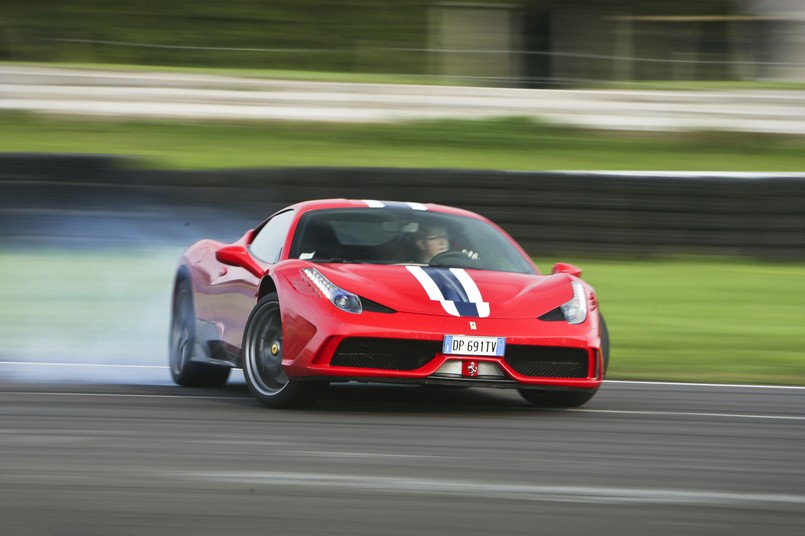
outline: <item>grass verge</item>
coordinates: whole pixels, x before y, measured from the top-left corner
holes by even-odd
[[[693,258],[666,260],[617,260],[579,259],[571,261],[584,268],[584,276],[595,288],[611,333],[612,345],[609,379],[673,380],[677,381],[805,385],[805,303],[801,300],[805,293],[805,263],[769,263],[735,259]],[[551,263],[537,261],[543,271],[549,270]]]
[[[716,132],[674,133],[619,133],[582,130],[544,124],[523,117],[482,120],[448,120],[387,124],[349,124],[292,122],[126,121],[107,119],[47,117],[25,113],[0,112],[0,152],[36,152],[116,154],[143,158],[149,166],[186,169],[288,166],[356,166],[540,170],[791,171],[805,171],[805,137]]]

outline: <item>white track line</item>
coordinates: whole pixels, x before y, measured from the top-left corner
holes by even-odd
[[[663,386],[679,386],[702,387],[737,388],[754,389],[780,389],[805,390],[805,386],[766,385],[762,384],[754,384],[704,383],[682,382],[643,381],[609,380],[604,380],[604,384],[642,385]]]
[[[459,480],[444,480],[391,476],[358,476],[354,475],[282,472],[234,472],[179,472],[171,474],[159,473],[157,477],[170,477],[220,483],[276,486],[300,486],[322,488],[349,489],[374,493],[432,494],[501,499],[553,502],[623,504],[704,504],[729,505],[746,508],[758,504],[771,504],[799,507],[805,504],[805,495],[762,493],[745,493],[709,490],[649,489],[584,486],[559,486],[506,483],[493,483]]]
[[[166,365],[141,365],[123,364],[81,363],[39,362],[0,361],[0,365],[24,366],[73,367],[109,368],[124,368],[147,369],[159,369],[161,370],[170,368]]]
[[[760,384],[699,383],[689,382],[677,382],[625,380],[605,380],[604,383],[609,384],[663,386],[675,386],[721,388],[752,389],[762,389],[805,390],[805,386],[768,385]],[[170,368],[165,365],[143,365],[98,363],[94,364],[90,363],[70,363],[48,362],[6,361],[0,361],[0,366],[6,365],[13,366],[33,366],[76,367],[111,368],[126,368],[157,369],[162,370]]]
[[[196,395],[192,394],[180,395],[154,394],[114,393],[92,393],[70,392],[21,391],[8,391],[2,393],[2,396],[43,396],[66,397],[125,398],[180,399],[230,400],[255,400],[250,396],[229,396],[207,395]]]
[[[689,412],[674,412],[627,410],[604,410],[579,408],[577,409],[568,409],[564,411],[579,413],[594,413],[613,414],[636,415],[661,416],[709,417],[726,418],[756,419],[779,420],[805,421],[805,416],[771,415],[765,415],[721,413]]]

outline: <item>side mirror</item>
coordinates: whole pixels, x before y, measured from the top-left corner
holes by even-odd
[[[553,265],[551,273],[552,274],[562,273],[572,275],[580,278],[582,273],[582,269],[572,264],[559,262]]]
[[[216,259],[223,264],[244,268],[256,277],[261,277],[265,272],[264,268],[253,259],[246,248],[241,245],[228,245],[216,250],[215,255]]]

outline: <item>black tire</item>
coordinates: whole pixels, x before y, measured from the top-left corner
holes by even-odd
[[[174,292],[171,323],[169,338],[169,367],[174,382],[179,385],[189,387],[219,387],[225,384],[230,374],[230,368],[191,360],[195,343],[195,315],[191,288],[188,279],[181,278],[177,280]]]
[[[598,390],[586,391],[547,391],[522,389],[518,391],[524,399],[533,404],[540,407],[553,408],[564,408],[579,407],[587,403],[595,394]],[[599,313],[600,328],[601,334],[601,352],[603,359],[604,376],[606,373],[609,362],[609,335],[607,326],[603,316]]]
[[[595,394],[597,390],[578,392],[580,391],[549,391],[522,389],[518,391],[525,400],[538,407],[551,408],[565,408],[580,407],[589,401]]]
[[[296,408],[308,406],[314,402],[327,383],[289,379],[282,367],[283,349],[283,337],[279,302],[276,293],[271,293],[262,298],[254,308],[248,320],[244,334],[242,349],[243,355],[243,372],[248,387],[257,400],[267,406],[274,408]]]

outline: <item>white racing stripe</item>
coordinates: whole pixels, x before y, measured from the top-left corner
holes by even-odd
[[[376,200],[364,199],[363,202],[367,204],[368,207],[373,208],[383,208],[387,206],[395,207],[399,207],[406,206],[413,210],[422,211],[428,211],[427,206],[421,203],[413,202],[387,202]]]
[[[157,473],[156,476],[196,480],[207,482],[274,486],[297,486],[321,488],[346,489],[375,493],[379,492],[432,495],[448,495],[486,499],[524,500],[530,501],[574,503],[639,504],[709,504],[740,507],[748,507],[759,504],[770,504],[796,506],[805,505],[805,496],[801,495],[763,493],[737,493],[721,491],[699,490],[620,488],[611,487],[534,485],[510,483],[493,483],[463,480],[450,480],[389,476],[360,476],[340,474],[303,473],[291,472],[180,472],[169,474]]]
[[[450,272],[458,279],[468,296],[470,302],[475,304],[477,308],[479,317],[484,318],[489,316],[490,312],[490,306],[488,302],[484,302],[479,289],[474,281],[464,269],[456,268],[450,268]]]
[[[434,301],[445,301],[443,294],[435,283],[424,271],[420,266],[409,266],[411,265],[405,267],[418,281],[426,292],[429,298]]]

